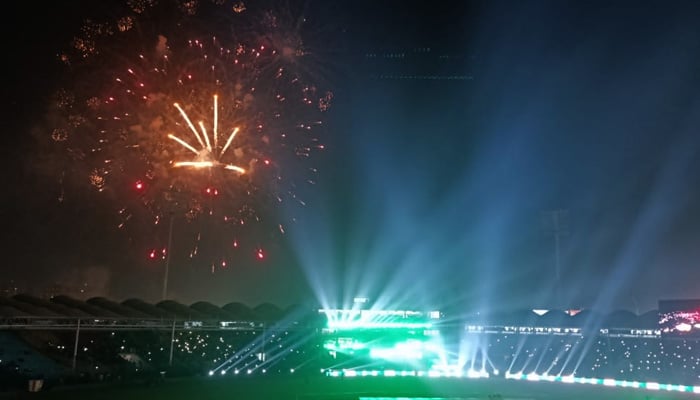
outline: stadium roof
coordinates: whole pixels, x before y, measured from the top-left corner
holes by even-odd
[[[303,307],[295,305],[283,309],[271,303],[263,303],[252,308],[237,301],[220,306],[204,301],[199,301],[189,305],[172,300],[149,303],[140,299],[130,299],[120,302],[100,297],[95,297],[84,301],[65,296],[56,296],[49,300],[39,298],[25,294],[20,294],[10,297],[0,297],[0,317],[10,318],[25,317],[74,318],[127,319],[163,319],[225,321],[229,320],[246,321],[276,321],[293,314],[295,318],[309,318],[301,313]],[[609,328],[656,329],[658,325],[658,313],[655,309],[640,315],[626,310],[620,310],[609,313],[600,313],[590,310],[584,310],[577,313],[566,312],[562,310],[540,310],[523,309],[514,311],[486,314],[477,313],[458,316],[447,316],[449,321],[458,321],[469,324],[508,326],[577,327],[581,328],[592,325]],[[308,309],[311,314],[316,310]]]
[[[96,297],[84,301],[65,296],[56,296],[49,300],[39,298],[25,294],[19,294],[12,297],[0,297],[0,317],[10,318],[17,317],[46,317],[55,318],[60,317],[81,318],[122,319],[167,319],[196,320],[245,320],[268,321],[280,319],[284,316],[285,311],[274,305],[267,303],[262,304],[252,309],[242,303],[230,303],[220,307],[207,302],[201,301],[188,305],[171,300],[167,300],[152,304],[139,299],[129,299],[122,302],[118,302],[101,297]]]

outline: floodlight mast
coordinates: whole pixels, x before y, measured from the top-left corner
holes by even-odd
[[[568,305],[563,304],[562,294],[560,245],[562,237],[568,235],[568,210],[562,209],[555,210],[552,210],[545,213],[545,229],[554,236],[554,274],[555,278],[554,291],[554,308],[560,308],[567,309]]]
[[[162,288],[162,301],[167,300],[168,288],[169,271],[172,249],[172,245],[173,225],[175,216],[173,211],[171,211],[169,222],[168,238],[166,258],[164,273]]]

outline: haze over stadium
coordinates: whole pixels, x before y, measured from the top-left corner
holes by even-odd
[[[381,288],[410,283],[423,293],[449,293],[470,302],[551,305],[555,266],[554,235],[542,224],[543,214],[565,209],[568,229],[559,241],[562,300],[571,305],[650,310],[659,298],[694,298],[693,284],[699,246],[694,241],[698,211],[696,118],[690,81],[695,58],[692,2],[648,3],[639,7],[625,1],[612,4],[562,5],[465,2],[458,6],[403,7],[391,2],[357,5],[285,4],[277,8],[308,13],[308,23],[300,29],[318,49],[312,71],[320,80],[333,83],[334,103],[326,118],[323,139],[326,148],[313,166],[318,168],[317,183],[304,199],[310,205],[292,213],[299,226],[292,234],[269,241],[270,257],[261,264],[241,255],[231,273],[208,275],[209,265],[173,260],[172,294],[191,300],[228,301],[233,296],[263,302],[266,291],[251,288],[278,288],[279,282],[328,286],[339,278],[370,281]],[[18,27],[28,41],[35,25],[53,33],[34,44],[10,40],[15,77],[6,109],[9,134],[6,175],[9,241],[5,252],[11,264],[27,266],[5,270],[7,287],[64,284],[78,287],[90,279],[72,279],[91,267],[110,277],[106,290],[117,297],[158,293],[162,264],[148,262],[142,249],[133,249],[111,225],[112,210],[97,196],[91,205],[78,200],[57,205],[58,185],[36,172],[36,142],[31,135],[47,97],[62,85],[53,80],[60,65],[54,58],[78,32],[84,17],[112,15],[114,10],[78,3],[60,8],[61,19],[23,11],[36,22]],[[304,296],[304,288],[279,301],[290,304]],[[543,298],[530,297],[534,287]]]

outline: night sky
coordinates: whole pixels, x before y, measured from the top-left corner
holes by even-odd
[[[336,2],[307,1],[305,5],[320,64],[318,77],[334,87],[334,103],[327,120],[318,184],[304,191],[308,206],[294,214],[298,221],[284,237],[271,245],[270,257],[262,263],[246,262],[216,275],[184,261],[172,263],[171,296],[186,303],[197,301],[289,304],[311,298],[330,302],[362,295],[388,302],[483,309],[522,307],[587,307],[606,310],[622,308],[640,312],[655,308],[659,299],[700,298],[700,104],[696,89],[700,83],[700,3],[692,1],[486,1],[409,4],[403,1],[360,1]],[[85,17],[103,11],[76,1],[68,5],[53,4],[40,13],[27,3],[5,17],[22,21],[18,27],[4,26],[5,71],[3,170],[4,266],[0,273],[0,284],[35,290],[56,282],[90,285],[109,298],[159,300],[162,266],[144,261],[106,220],[113,211],[98,198],[85,194],[85,201],[57,204],[55,184],[33,168],[36,155],[35,125],[57,83],[55,54],[71,39]],[[550,215],[557,209],[562,216],[559,234],[560,295],[555,295],[555,237]]]

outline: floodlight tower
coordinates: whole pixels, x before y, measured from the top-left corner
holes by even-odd
[[[543,220],[545,229],[547,233],[552,235],[554,239],[554,274],[555,278],[554,293],[554,297],[555,307],[563,307],[561,284],[561,267],[560,246],[561,238],[567,235],[568,231],[569,214],[568,210],[563,209],[549,210],[543,214]]]
[[[162,300],[167,300],[171,258],[172,254],[173,228],[177,214],[181,207],[181,204],[185,204],[182,193],[177,188],[173,187],[168,191],[166,193],[167,198],[170,202],[168,209],[169,223],[168,230],[167,249],[162,286],[162,294],[161,296]]]
[[[167,249],[165,265],[163,281],[162,290],[162,300],[167,300],[168,288],[169,271],[172,249],[172,245],[173,225],[175,217],[175,213],[171,209],[169,220],[168,238],[167,245]]]

